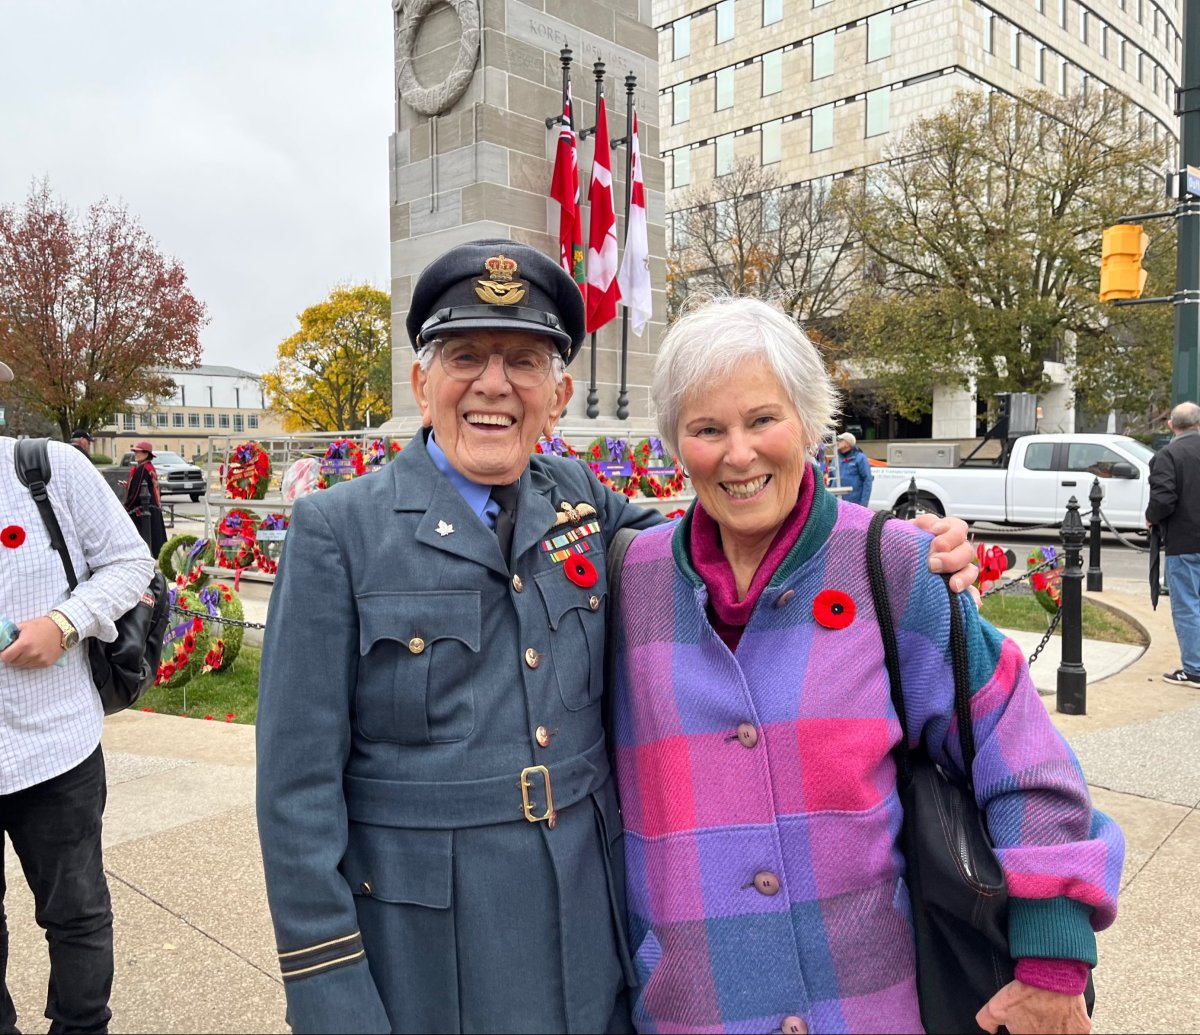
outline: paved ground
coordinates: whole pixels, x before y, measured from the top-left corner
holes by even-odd
[[[114,1032],[284,1032],[282,992],[267,913],[253,817],[253,728],[135,712],[109,718],[104,735],[110,785],[106,827],[106,858],[116,914],[116,982],[113,996]],[[1179,665],[1167,599],[1152,613],[1143,581],[1107,580],[1102,600],[1128,614],[1147,630],[1152,642],[1144,652],[1113,653],[1110,645],[1086,644],[1084,659],[1089,668],[1087,715],[1053,717],[1078,752],[1098,805],[1119,820],[1129,842],[1119,920],[1099,941],[1097,1032],[1200,1032],[1200,789],[1200,692],[1164,685],[1159,675]],[[33,922],[30,898],[9,849],[6,853],[9,890],[6,906],[11,930],[9,981],[26,1032],[46,1030],[41,1014],[47,972],[44,943]],[[1055,660],[1042,656],[1034,677],[1052,710]],[[264,586],[243,582],[249,613],[262,617],[268,597]]]

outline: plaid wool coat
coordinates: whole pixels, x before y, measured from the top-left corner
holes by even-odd
[[[818,485],[806,527],[759,600],[734,654],[727,649],[706,618],[707,591],[687,556],[691,518],[639,534],[627,553],[622,586],[615,743],[625,831],[630,935],[640,984],[633,1011],[638,1030],[664,1032],[777,1032],[799,1017],[812,1032],[920,1031],[909,901],[897,839],[901,816],[892,751],[900,736],[866,573],[865,542],[870,511],[837,501]],[[1049,720],[1019,648],[965,606],[977,757],[973,776],[1010,887],[1010,940],[1014,956],[1095,961],[1095,932],[1113,922],[1123,855],[1123,837],[1113,821],[1093,809],[1077,760]],[[895,521],[884,530],[884,560],[901,657],[911,744],[923,738],[942,764],[961,772],[948,645],[950,606],[944,583],[926,565],[929,536]]]

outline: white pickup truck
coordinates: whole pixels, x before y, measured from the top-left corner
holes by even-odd
[[[1105,494],[1100,508],[1110,523],[1118,529],[1144,531],[1151,449],[1126,435],[1080,434],[1031,434],[1014,440],[1007,467],[975,464],[943,467],[888,466],[874,467],[870,508],[877,510],[889,509],[901,515],[916,502],[920,508],[975,521],[1015,525],[1060,523],[1071,495],[1078,500],[1085,523],[1090,510],[1089,493],[1096,476]],[[912,484],[915,479],[916,496],[913,500]]]

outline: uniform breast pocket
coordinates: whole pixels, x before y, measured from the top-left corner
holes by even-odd
[[[547,609],[554,676],[557,680],[561,697],[565,707],[571,710],[580,710],[599,701],[603,689],[605,600],[604,583],[602,574],[593,587],[581,587],[567,579],[560,566],[535,575],[535,580]]]
[[[357,597],[361,659],[355,697],[358,730],[366,739],[416,745],[462,741],[472,733],[475,723],[475,683],[480,670],[481,603],[478,591],[371,593]]]

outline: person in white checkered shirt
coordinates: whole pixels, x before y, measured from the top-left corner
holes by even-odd
[[[0,826],[11,842],[34,895],[37,922],[46,932],[51,968],[45,1015],[51,1020],[50,1032],[105,1032],[112,1014],[108,1005],[113,977],[112,911],[102,860],[101,829],[106,787],[100,740],[103,711],[88,665],[86,637],[115,640],[115,621],[138,602],[152,575],[154,560],[111,489],[82,452],[64,443],[50,443],[49,496],[80,582],[73,593],[29,490],[18,479],[14,465],[15,439],[0,437],[0,615],[17,623],[18,638],[0,653]],[[0,1033],[17,1031],[15,1008],[6,985],[0,986]],[[7,927],[0,911],[0,976],[6,971],[8,950]],[[12,370],[0,362],[0,382],[12,381]],[[0,856],[0,906],[5,887]]]

